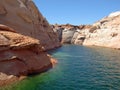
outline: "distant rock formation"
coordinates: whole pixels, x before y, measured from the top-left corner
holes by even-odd
[[[79,45],[80,44],[81,46],[85,38],[85,33],[83,32],[87,32],[90,28],[91,27],[93,26],[91,25],[82,25],[78,26],[67,24],[63,25],[59,25],[55,24],[57,25],[52,25],[54,31],[58,33],[59,38],[60,42],[70,44],[78,44]]]
[[[5,84],[10,83],[13,81],[20,80],[21,78],[19,77],[24,76],[31,74],[38,73],[48,70],[48,69],[52,68],[54,63],[57,63],[55,59],[54,59],[49,55],[45,52],[46,50],[53,49],[60,46],[60,43],[57,35],[49,25],[49,24],[47,21],[41,14],[38,10],[37,8],[32,1],[33,0],[1,0],[0,3],[0,86]]]
[[[113,13],[97,22],[93,24],[93,27],[96,27],[88,34],[87,34],[86,38],[83,44],[84,45],[91,45],[100,46],[113,48],[120,49],[120,12],[117,12]]]
[[[55,32],[56,31],[57,31],[60,39],[62,43],[66,43],[82,45],[89,45],[100,46],[113,48],[120,49],[120,11],[112,13],[110,15],[93,24],[94,25],[82,25],[78,26],[70,25],[66,24],[68,25],[54,25],[52,26]]]

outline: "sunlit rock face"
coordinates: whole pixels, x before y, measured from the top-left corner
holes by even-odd
[[[63,25],[59,25],[55,24],[57,25],[52,25],[54,31],[58,33],[59,39],[61,42],[61,43],[74,44],[82,45],[82,44],[85,39],[86,33],[87,35],[89,28],[90,30],[91,25],[82,25],[78,26],[67,24]]]
[[[42,45],[44,46],[45,50],[51,49],[56,47],[60,46],[60,44],[56,34],[49,25],[49,23],[47,21],[38,10],[34,3],[33,4],[32,0],[1,0],[0,3],[0,24],[3,24],[8,26],[16,30],[16,32],[20,33],[24,35],[30,36],[39,40]]]
[[[113,13],[112,13],[106,17],[98,21],[92,25],[82,25],[78,26],[70,25],[66,24],[68,25],[53,25],[54,31],[61,32],[63,32],[58,36],[61,38],[61,42],[63,43],[67,43],[65,42],[72,44],[85,45],[89,45],[100,46],[113,48],[120,49],[120,11],[118,11]],[[69,29],[68,27],[69,25]]]
[[[115,12],[111,13],[108,17],[112,17],[119,16],[120,15],[120,11]]]
[[[38,10],[34,3],[33,4],[32,0],[1,0],[0,3],[0,86],[3,85],[10,83],[14,81],[21,80],[21,76],[25,76],[31,74],[39,73],[47,70],[53,67],[53,64],[56,63],[56,60],[54,59],[49,55],[45,52],[46,50],[53,49],[60,46],[60,43],[57,35],[53,30],[47,21],[41,14]]]
[[[97,22],[93,24],[93,27],[97,27],[93,30],[93,32],[88,34],[86,37],[85,41],[84,41],[83,45],[92,45],[101,46],[113,48],[120,49],[120,12],[117,12],[113,13]]]
[[[30,74],[33,74],[42,72],[47,70],[53,67],[53,65],[56,61],[49,55],[45,52],[42,51],[44,51],[44,47],[40,43],[38,39],[34,39],[34,38],[16,33],[14,29],[7,27],[9,26],[1,25],[0,23],[0,86],[3,85],[8,84],[6,83],[11,83],[11,81],[15,81],[20,79],[22,75],[23,76],[26,76]]]

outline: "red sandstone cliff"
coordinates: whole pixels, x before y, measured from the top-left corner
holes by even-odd
[[[38,10],[37,8],[31,0],[1,0],[0,3],[0,85],[3,85],[12,81],[15,81],[19,79],[19,77],[24,76],[31,74],[38,73],[45,71],[51,68],[56,61],[49,55],[44,51],[55,48],[60,46],[60,45],[57,34],[55,33],[49,25],[49,24],[46,20],[41,14]]]
[[[42,45],[43,45],[45,50],[51,49],[56,47],[60,46],[59,41],[58,43],[58,38],[55,37],[57,37],[56,33],[54,33],[51,27],[50,27],[48,22],[47,21],[41,14],[38,10],[34,3],[33,4],[32,0],[1,0],[0,3],[0,24],[3,24],[8,26],[16,30],[16,32],[20,33],[24,35],[30,36],[39,40]]]

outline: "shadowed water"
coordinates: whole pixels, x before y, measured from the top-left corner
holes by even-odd
[[[56,50],[50,51],[49,53],[54,57],[58,59],[58,64],[52,69],[47,72],[41,74],[36,76],[31,76],[24,80],[13,85],[4,87],[5,88],[0,88],[0,90],[120,90],[120,51],[118,50],[111,49],[107,48],[93,47],[88,47],[73,45],[64,45],[64,46]]]

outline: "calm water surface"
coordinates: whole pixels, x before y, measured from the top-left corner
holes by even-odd
[[[73,45],[64,45],[64,46],[56,50],[48,52],[51,54],[51,55],[58,59],[58,64],[52,69],[47,72],[40,74],[36,76],[31,76],[24,80],[18,83],[16,83],[13,85],[2,88],[0,88],[0,90],[120,90],[120,51],[118,50],[111,49],[107,48],[93,47],[88,47]]]

